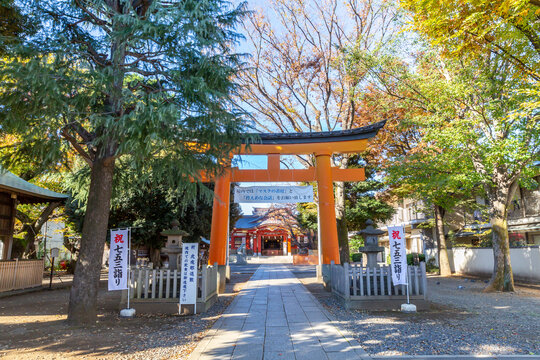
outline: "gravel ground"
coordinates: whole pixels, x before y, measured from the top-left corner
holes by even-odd
[[[42,291],[18,295],[0,299],[0,358],[5,359],[139,359],[185,359],[225,309],[237,293],[245,284],[251,275],[248,271],[233,273],[225,294],[219,296],[218,300],[208,312],[191,316],[163,315],[138,315],[132,319],[121,319],[117,316],[120,292],[106,292],[106,281],[102,281],[98,298],[99,314],[96,324],[84,327],[71,327],[66,322],[66,315],[69,292],[67,288],[50,291]]]
[[[428,288],[432,304],[430,310],[411,314],[404,314],[398,311],[380,312],[368,312],[356,310],[346,310],[336,298],[323,290],[321,285],[316,283],[312,273],[297,272],[297,276],[335,318],[341,326],[352,334],[369,354],[381,356],[396,355],[464,355],[468,354],[481,355],[540,355],[540,286],[523,287],[519,285],[517,293],[482,293],[485,283],[478,279],[428,277]]]

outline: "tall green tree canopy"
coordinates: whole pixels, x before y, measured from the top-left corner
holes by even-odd
[[[540,22],[538,18],[540,14],[540,0],[504,0],[500,1],[480,0],[463,1],[459,0],[440,1],[436,0],[421,1],[417,0],[402,0],[401,5],[410,12],[413,19],[412,24],[414,28],[451,57],[456,57],[469,59],[484,55],[488,52],[503,58],[509,62],[514,69],[513,75],[520,77],[530,77],[536,81],[540,81]]]
[[[507,223],[507,211],[520,181],[532,176],[531,163],[540,157],[540,129],[538,99],[536,95],[537,84],[526,77],[515,76],[515,67],[510,59],[494,52],[485,51],[484,55],[468,59],[443,57],[438,49],[428,48],[415,54],[415,63],[411,66],[391,53],[384,56],[371,56],[365,53],[353,52],[355,61],[361,62],[372,75],[372,82],[379,91],[408,109],[403,121],[406,126],[416,129],[421,136],[413,148],[403,155],[390,160],[394,162],[395,178],[413,184],[416,191],[432,197],[432,203],[445,207],[451,206],[458,198],[451,193],[465,193],[476,186],[481,188],[488,199],[494,246],[495,267],[490,289],[513,290],[513,280],[510,262]]]
[[[145,174],[151,173],[154,178],[176,185],[189,183],[189,176],[196,177],[199,170],[215,173],[221,168],[219,163],[240,141],[240,133],[244,131],[244,122],[229,97],[236,87],[230,80],[239,67],[240,56],[230,52],[230,45],[237,37],[234,26],[244,11],[242,6],[235,8],[220,0],[153,1],[149,0],[22,0],[18,2],[23,15],[40,24],[34,36],[27,37],[21,46],[13,47],[8,60],[2,59],[0,66],[0,119],[3,131],[20,134],[19,149],[30,148],[34,156],[47,161],[59,161],[73,149],[90,167],[90,182],[79,259],[71,292],[68,318],[72,323],[94,322],[101,256],[106,235],[115,165],[118,160],[126,161],[143,182]]]
[[[413,28],[435,45],[443,57],[468,69],[460,74],[466,89],[459,106],[463,113],[452,122],[453,140],[446,143],[451,147],[459,143],[469,144],[464,148],[470,155],[473,169],[480,177],[490,203],[490,217],[493,230],[494,262],[494,273],[488,289],[514,290],[508,243],[507,219],[508,207],[520,182],[530,176],[530,164],[539,157],[540,61],[540,23],[538,19],[540,12],[540,2],[533,0],[505,0],[496,2],[483,0],[442,2],[434,0],[424,1],[406,0],[401,3],[412,17]]]

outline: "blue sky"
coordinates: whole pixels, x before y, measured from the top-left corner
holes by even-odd
[[[233,161],[233,166],[237,166],[241,169],[267,169],[267,156],[263,155],[245,155],[240,157],[236,155]],[[249,10],[254,10],[263,11],[268,18],[271,19],[275,17],[271,6],[269,6],[269,2],[264,0],[250,0],[246,2]],[[253,207],[267,207],[272,204],[266,203],[240,203],[240,207],[245,215],[252,214]],[[239,183],[238,186],[247,186],[298,185],[298,183],[276,183]],[[241,53],[251,53],[251,47],[244,41],[241,40],[236,50]],[[288,156],[286,161],[289,165],[289,168],[302,168],[301,164]],[[245,1],[237,0],[232,0],[232,5],[238,5]],[[243,28],[239,25],[238,32],[242,32]],[[281,168],[285,168],[283,163]],[[278,23],[274,22],[272,23],[275,25]]]

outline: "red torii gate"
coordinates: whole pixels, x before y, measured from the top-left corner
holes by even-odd
[[[268,165],[266,170],[241,170],[236,167],[227,167],[222,175],[215,180],[215,184],[209,256],[209,264],[226,265],[230,188],[231,182],[302,182],[317,181],[318,186],[320,229],[319,249],[322,253],[322,264],[330,264],[332,260],[336,264],[340,263],[334,200],[333,181],[365,181],[365,169],[342,169],[331,166],[331,158],[332,154],[359,153],[366,150],[368,139],[375,136],[384,125],[385,120],[372,125],[349,130],[325,132],[297,133],[257,134],[261,141],[255,144],[243,145],[233,154],[242,155],[268,155]],[[280,169],[280,155],[306,155],[313,154],[316,159],[316,166],[305,169]]]

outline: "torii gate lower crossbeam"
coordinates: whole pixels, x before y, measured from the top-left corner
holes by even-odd
[[[317,181],[318,186],[320,229],[319,247],[322,252],[322,263],[328,265],[333,261],[336,265],[340,263],[333,185],[333,181],[364,181],[365,177],[363,169],[339,169],[331,166],[331,156],[336,153],[359,153],[366,150],[368,139],[374,137],[385,122],[383,121],[370,126],[342,131],[310,133],[278,134],[257,134],[261,139],[260,143],[242,146],[235,154],[242,155],[268,155],[268,170],[243,170],[228,167],[220,177],[215,180],[215,190],[210,243],[209,264],[226,265],[230,188],[231,182],[246,182]],[[316,167],[298,170],[280,170],[280,155],[305,155],[314,153],[316,160]]]

